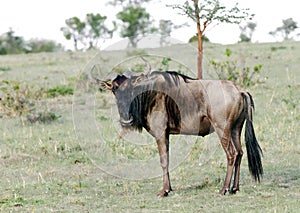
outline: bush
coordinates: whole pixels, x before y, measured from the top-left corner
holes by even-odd
[[[47,91],[48,97],[56,97],[60,95],[63,96],[69,95],[73,95],[74,93],[74,89],[67,85],[59,85],[57,86],[52,88]]]
[[[227,48],[225,54],[228,59],[228,60],[223,61],[219,62],[213,59],[209,61],[209,66],[213,72],[217,75],[218,79],[225,80],[229,80],[243,87],[247,87],[252,86],[258,83],[261,83],[262,81],[260,78],[261,70],[263,66],[262,64],[256,65],[252,67],[246,66],[245,65],[239,66],[237,61],[233,60],[230,58],[232,54],[231,50]]]
[[[0,66],[0,71],[6,72],[4,71],[10,71],[11,69],[11,68],[7,66],[2,66],[4,67]],[[1,54],[0,53],[0,55],[1,55]]]
[[[14,31],[11,28],[9,31],[1,35],[0,36],[0,55],[13,54],[29,53],[50,52],[60,51],[64,49],[63,48],[61,44],[57,44],[55,41],[43,39],[32,39],[28,41],[25,41],[23,37],[17,36],[16,36]]]
[[[2,92],[1,97],[1,107],[0,111],[2,115],[10,116],[14,117],[15,116],[20,116],[30,111],[34,106],[34,101],[31,99],[35,96],[35,92],[33,92],[32,88],[30,88],[28,84],[20,82],[21,81],[8,81],[4,80],[0,82],[0,92]]]
[[[63,46],[62,48],[61,44],[57,44],[55,41],[42,39],[32,39],[26,42],[26,53],[31,53],[48,52],[54,52],[63,50]]]
[[[74,91],[70,86],[66,85],[60,85],[50,89],[46,90],[43,88],[35,88],[29,85],[25,82],[15,81],[8,81],[4,80],[0,82],[0,110],[1,116],[7,116],[11,117],[20,116],[25,116],[35,111],[37,102],[39,100],[49,97],[51,98],[59,96],[73,95]],[[56,120],[49,114],[42,113],[38,116],[38,120],[52,120],[50,119]]]
[[[23,53],[24,51],[24,41],[23,37],[17,36],[14,35],[15,32],[11,29],[9,31],[1,35],[0,36],[0,55],[12,54],[16,54]]]
[[[198,37],[199,36],[195,35],[193,36],[189,39],[188,43],[198,42]],[[202,40],[205,42],[210,42],[209,38],[205,36],[203,36]]]

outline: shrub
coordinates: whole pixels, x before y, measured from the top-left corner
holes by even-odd
[[[252,67],[243,65],[238,65],[238,61],[234,60],[231,59],[231,57],[232,53],[230,49],[226,49],[226,50],[225,54],[228,59],[229,60],[222,61],[220,62],[213,59],[209,61],[209,68],[217,75],[218,79],[225,80],[229,80],[234,82],[235,83],[244,87],[248,87],[263,82],[260,78],[261,70],[263,66],[262,64],[256,65]]]
[[[2,66],[4,67],[0,66],[0,71],[6,72],[4,71],[10,71],[11,69],[11,68],[7,66]],[[1,54],[0,53],[0,55],[1,55]]]
[[[165,71],[169,70],[170,64],[169,63],[173,60],[171,58],[167,57],[168,58],[164,57],[160,63],[161,63],[161,66],[157,69],[160,71]]]
[[[1,96],[1,108],[0,110],[1,114],[14,117],[19,115],[19,116],[25,113],[30,111],[33,107],[34,106],[34,102],[32,101],[32,97],[35,96],[34,93],[28,84],[18,81],[8,81],[4,80],[0,82],[0,90],[3,94]]]
[[[198,37],[199,36],[195,35],[193,36],[189,39],[188,43],[198,42]],[[208,37],[204,36],[203,36],[202,40],[205,42],[210,42]]]
[[[27,40],[26,45],[25,52],[27,53],[31,53],[48,52],[54,52],[63,50],[63,46],[62,48],[61,44],[57,44],[55,41],[43,39],[32,39],[28,41]]]
[[[63,96],[69,95],[73,95],[74,93],[74,89],[72,88],[68,85],[59,85],[57,86],[52,88],[47,91],[48,97],[56,97],[60,95]]]

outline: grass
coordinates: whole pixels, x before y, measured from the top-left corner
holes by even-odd
[[[110,156],[99,147],[99,136],[106,139],[108,148],[123,156],[112,163],[116,167],[120,160],[132,162],[133,158],[144,159],[153,159],[153,175],[161,172],[154,140],[145,133],[133,135],[134,143],[127,143],[119,137],[118,126],[113,125],[116,121],[115,111],[110,111],[115,102],[110,94],[100,92],[96,94],[96,109],[94,122],[86,122],[76,115],[73,121],[74,99],[70,95],[51,98],[41,100],[41,104],[61,118],[49,123],[41,123],[29,124],[18,117],[14,118],[0,117],[0,167],[1,171],[0,186],[0,210],[4,212],[48,212],[52,211],[65,212],[231,212],[293,212],[300,208],[300,142],[299,138],[300,80],[300,42],[287,42],[286,43],[254,44],[240,44],[223,46],[210,44],[205,47],[205,58],[222,59],[226,48],[231,49],[234,57],[252,65],[263,64],[262,74],[266,79],[265,83],[248,88],[254,98],[256,109],[254,117],[254,124],[257,136],[264,153],[263,163],[264,167],[264,178],[260,184],[253,182],[248,171],[246,153],[242,161],[241,176],[241,191],[233,196],[222,196],[217,193],[222,186],[226,168],[225,155],[215,134],[202,138],[198,138],[188,155],[183,155],[185,160],[173,168],[170,175],[173,191],[168,198],[160,199],[155,196],[162,187],[161,177],[142,180],[129,180],[113,177],[96,166]],[[9,70],[0,73],[0,79],[24,81],[29,84],[45,88],[55,88],[60,85],[73,84],[80,74],[97,52],[77,53],[56,53],[0,56],[1,67],[9,67]],[[90,91],[95,91],[83,82],[87,79],[83,78],[82,84],[74,89],[76,110],[85,112],[87,101],[78,89],[83,87]],[[171,137],[171,152],[179,153],[189,141],[195,141],[196,137]],[[190,57],[187,53],[174,47],[160,50],[162,56],[170,50],[178,58]],[[109,52],[107,58],[113,57],[117,61],[125,57],[127,53],[119,52]],[[132,168],[124,176],[135,177],[134,171],[139,168]],[[78,122],[76,131],[72,122]],[[83,141],[86,136],[93,140]],[[140,140],[145,144],[138,144]]]

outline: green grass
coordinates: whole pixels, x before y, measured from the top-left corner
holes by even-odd
[[[300,88],[300,42],[288,42],[286,43],[252,44],[240,44],[223,46],[207,44],[205,48],[205,58],[223,59],[226,48],[232,49],[232,56],[251,65],[263,64],[262,75],[266,78],[266,82],[247,89],[253,95],[256,107],[254,122],[257,137],[264,152],[263,162],[264,168],[264,176],[260,185],[251,179],[247,166],[246,153],[242,161],[241,176],[241,191],[232,196],[222,196],[217,193],[222,187],[226,169],[225,155],[215,134],[202,138],[198,138],[190,153],[180,165],[171,171],[171,182],[174,191],[166,198],[160,199],[155,196],[162,187],[161,177],[135,181],[118,178],[105,173],[97,167],[97,163],[110,157],[107,153],[93,152],[99,145],[99,136],[105,138],[109,149],[122,155],[125,160],[136,158],[144,160],[158,159],[152,170],[161,172],[154,140],[145,133],[136,136],[136,143],[127,143],[119,137],[118,127],[112,125],[112,117],[117,117],[110,110],[114,105],[113,96],[99,91],[95,98],[97,105],[93,122],[90,127],[95,127],[95,136],[84,129],[74,130],[72,108],[73,98],[69,95],[39,100],[38,106],[43,107],[61,117],[50,123],[29,123],[21,117],[11,118],[4,116],[0,118],[0,210],[4,212],[48,212],[52,211],[65,212],[236,212],[296,212],[300,206],[300,143],[299,136],[300,116],[299,112]],[[96,52],[84,53],[50,53],[4,56],[0,57],[1,67],[9,67],[9,70],[0,73],[1,80],[13,80],[24,81],[28,84],[44,88],[53,88],[70,83],[74,85],[88,62],[95,56]],[[87,79],[83,76],[81,85],[74,89],[78,110],[85,109],[86,101],[82,92],[77,89],[83,87],[88,91],[97,91],[83,83]],[[171,51],[175,57],[185,60],[191,56],[183,51],[178,51],[179,46],[158,50],[163,55]],[[185,144],[179,140],[194,141],[196,137],[183,137],[171,136],[171,151],[181,150],[180,144]],[[107,58],[113,58],[112,65],[117,63],[126,56],[126,52],[107,52]],[[144,147],[136,144],[140,136],[148,146]],[[80,139],[88,137],[96,140],[86,142]],[[209,143],[213,144],[210,150],[204,149]],[[154,68],[162,65],[151,61]],[[119,165],[117,160],[111,164]],[[124,69],[131,63],[126,62]],[[178,64],[174,64],[174,69],[178,68]]]

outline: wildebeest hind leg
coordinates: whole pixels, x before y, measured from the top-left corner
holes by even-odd
[[[234,180],[233,185],[230,192],[233,194],[235,194],[238,190],[239,192],[239,185],[240,171],[240,167],[243,154],[242,148],[241,145],[240,137],[241,135],[241,131],[243,123],[240,124],[240,125],[233,129],[232,134],[232,139],[236,148],[238,152],[238,153],[235,164]]]
[[[230,132],[231,132],[230,129],[225,130],[223,131],[220,129],[216,129],[216,131],[221,141],[222,146],[226,154],[227,158],[227,170],[225,178],[223,187],[220,192],[220,194],[224,195],[229,191],[230,187],[230,185],[233,173],[233,169],[236,161],[237,156],[237,152],[232,140]]]

